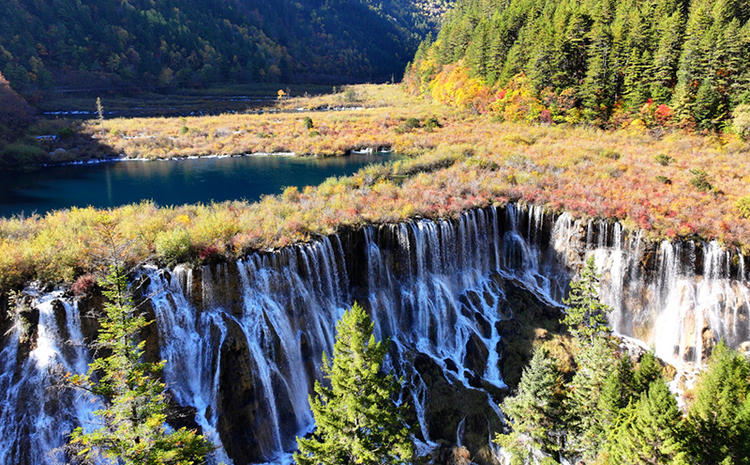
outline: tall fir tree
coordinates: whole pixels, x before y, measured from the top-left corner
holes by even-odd
[[[318,428],[310,439],[297,438],[299,452],[294,455],[297,465],[398,464],[411,463],[414,451],[409,429],[404,420],[406,405],[396,405],[395,398],[400,388],[400,381],[392,374],[382,374],[383,363],[388,350],[388,342],[377,342],[373,335],[373,324],[362,307],[356,303],[343,316],[338,325],[331,363],[324,353],[322,371],[331,387],[315,382],[315,396],[310,396],[310,404]]]
[[[691,451],[698,463],[733,464],[737,465],[750,463],[750,362],[741,354],[728,348],[722,341],[714,349],[708,363],[708,369],[702,373],[696,385],[696,395],[694,400],[689,406],[688,421],[691,437]]]
[[[648,390],[642,393],[637,401],[630,404],[621,412],[621,419],[617,427],[610,433],[608,446],[609,454],[608,462],[614,465],[666,464],[673,465],[687,465],[689,456],[686,450],[683,418],[675,400],[663,378],[660,377],[649,384]]]
[[[495,441],[507,449],[513,452],[514,463],[524,463],[540,451],[550,455],[559,453],[564,444],[562,418],[562,379],[555,361],[549,357],[547,350],[543,347],[536,349],[528,367],[524,370],[515,396],[506,398],[500,408],[512,424],[512,432],[507,435],[497,435]]]
[[[212,444],[194,431],[183,428],[169,433],[165,425],[168,402],[165,385],[157,379],[165,363],[148,363],[142,361],[145,341],[139,341],[139,332],[150,323],[134,307],[130,297],[125,274],[120,267],[113,265],[110,273],[103,282],[103,293],[107,300],[104,306],[104,316],[99,319],[101,326],[97,339],[97,349],[104,351],[107,355],[97,358],[91,363],[87,374],[72,376],[69,381],[75,386],[89,391],[102,399],[104,407],[94,413],[103,421],[102,427],[87,433],[80,426],[71,435],[68,448],[76,452],[75,460],[85,463],[100,463],[99,458],[104,457],[125,465],[196,465],[205,463],[207,454],[214,448]]]
[[[593,344],[595,337],[603,333],[607,334],[612,330],[607,324],[607,314],[611,312],[612,308],[602,303],[599,298],[599,287],[601,275],[597,273],[593,255],[585,263],[581,271],[580,278],[571,284],[571,290],[568,297],[562,301],[568,306],[562,321],[573,335],[588,343]]]
[[[617,367],[613,367],[614,353],[607,340],[603,338],[598,338],[593,345],[584,348],[576,359],[578,368],[568,387],[570,394],[565,403],[566,423],[568,427],[567,451],[581,457],[587,462],[595,459],[598,452],[602,447],[606,439],[611,418],[607,417],[608,411],[600,407],[600,401],[609,379]],[[615,412],[619,412],[619,405]]]

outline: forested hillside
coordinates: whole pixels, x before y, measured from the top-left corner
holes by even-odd
[[[748,101],[750,88],[750,1],[739,0],[460,0],[435,41],[421,45],[407,81],[416,91],[429,92],[439,100],[494,113],[506,119],[548,122],[573,122],[588,121],[619,126],[636,120],[645,125],[679,124],[701,128],[718,128],[732,117],[732,111]],[[747,112],[743,106],[736,113]]]
[[[190,0],[9,0],[0,5],[0,70],[15,89],[27,93],[59,87],[86,88],[164,86],[199,86],[224,82],[335,82],[359,80],[388,80],[394,75],[398,79],[422,37],[437,28],[441,15],[451,0],[388,0],[381,2],[366,0]]]

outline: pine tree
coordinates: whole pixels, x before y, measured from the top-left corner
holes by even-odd
[[[589,344],[593,344],[594,338],[601,333],[608,333],[612,331],[607,325],[607,315],[613,309],[599,301],[599,284],[601,276],[597,273],[593,255],[586,262],[581,272],[580,279],[576,282],[571,283],[571,290],[568,298],[563,299],[563,303],[569,306],[562,321],[573,335],[584,340],[588,340]]]
[[[728,348],[722,341],[715,348],[709,361],[708,370],[702,373],[696,386],[696,396],[688,411],[688,422],[691,434],[692,453],[698,459],[698,463],[715,463],[750,464],[750,362],[742,355]]]
[[[565,403],[568,429],[568,452],[574,452],[578,455],[582,455],[586,461],[594,459],[606,437],[608,422],[608,411],[600,407],[600,400],[611,374],[615,373],[613,363],[615,359],[613,351],[609,345],[608,341],[603,338],[597,338],[590,347],[586,347],[576,359],[578,368],[571,382],[568,386],[570,394]],[[617,410],[619,412],[619,404]]]
[[[70,383],[103,398],[104,407],[94,413],[105,423],[100,428],[87,433],[80,427],[74,430],[70,438],[69,448],[77,452],[77,459],[87,463],[98,463],[98,457],[105,457],[126,465],[163,465],[170,464],[189,465],[205,463],[206,456],[213,448],[212,444],[196,433],[185,428],[169,433],[164,426],[168,402],[164,384],[157,380],[165,362],[149,363],[141,361],[145,341],[138,342],[139,332],[149,324],[142,315],[138,315],[129,295],[126,276],[121,268],[113,265],[109,274],[103,282],[103,293],[107,300],[104,309],[104,316],[99,320],[101,327],[97,339],[97,348],[109,354],[96,359],[91,363],[87,374],[70,377]]]
[[[562,403],[560,397],[562,382],[558,368],[554,360],[549,358],[547,350],[543,348],[536,349],[529,365],[524,370],[515,396],[506,398],[500,407],[511,423],[513,431],[507,435],[498,435],[495,440],[505,448],[513,452],[514,460],[523,462],[536,449],[548,454],[557,453],[562,447],[562,431],[561,427]]]
[[[312,438],[298,438],[299,453],[295,454],[295,460],[298,465],[394,464],[410,463],[414,454],[409,429],[404,421],[405,405],[396,405],[393,399],[400,387],[400,381],[392,374],[384,375],[381,371],[388,348],[388,342],[376,342],[373,333],[373,326],[363,308],[356,303],[344,315],[338,325],[332,364],[324,354],[322,370],[331,387],[315,382],[316,396],[310,396],[310,403],[316,422],[317,428]]]
[[[621,414],[622,419],[617,428],[609,435],[610,441],[608,447],[610,454],[609,463],[633,465],[648,464],[665,464],[680,465],[688,463],[684,440],[684,424],[674,396],[670,393],[666,382],[660,377],[649,385],[647,392],[642,393],[638,401],[629,405]]]
[[[603,109],[612,107],[614,96],[612,73],[612,37],[611,24],[613,16],[613,8],[610,1],[603,1],[597,3],[597,8],[593,13],[594,22],[590,32],[590,43],[587,54],[586,75],[580,89],[584,105],[588,113],[594,118],[601,114]]]
[[[662,378],[662,370],[658,361],[652,352],[648,352],[642,356],[639,364],[633,376],[633,380],[632,384],[633,392],[637,395],[644,392],[647,392],[651,383],[661,378]]]
[[[684,16],[679,9],[670,16],[662,20],[658,26],[657,37],[658,44],[654,54],[652,65],[649,74],[651,83],[650,94],[657,103],[667,103],[672,94],[676,81],[676,74],[682,40],[682,31],[684,27]]]

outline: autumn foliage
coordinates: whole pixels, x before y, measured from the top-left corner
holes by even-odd
[[[31,109],[23,98],[18,95],[10,86],[7,80],[0,73],[0,145],[3,141],[8,142],[13,140],[20,136],[25,129],[32,122]]]
[[[209,133],[212,125],[265,125],[282,140],[308,139],[303,117],[310,114],[324,144],[333,146],[343,139],[348,146],[389,146],[411,157],[384,165],[371,165],[348,177],[331,178],[320,185],[288,189],[255,203],[237,202],[161,207],[148,202],[116,208],[108,212],[131,243],[126,260],[131,266],[149,258],[166,265],[184,262],[195,264],[240,257],[250,252],[293,244],[361,225],[405,221],[416,217],[452,218],[471,208],[517,202],[539,205],[552,212],[567,211],[580,218],[611,218],[653,240],[688,238],[716,239],[750,252],[750,219],[745,218],[750,171],[746,162],[750,148],[738,135],[704,136],[686,134],[676,129],[663,133],[630,124],[627,129],[607,131],[579,126],[513,123],[513,114],[523,115],[524,95],[520,86],[504,94],[506,121],[433,103],[397,104],[357,110],[296,114],[224,116],[185,120],[187,126]],[[0,290],[19,286],[32,279],[69,283],[93,270],[96,247],[93,230],[99,210],[74,208],[46,214],[0,220]],[[555,100],[557,108],[547,116],[553,119],[574,116],[564,100]],[[127,125],[157,129],[162,120],[118,121],[124,131]],[[694,173],[704,173],[710,189],[700,189]],[[163,120],[177,134],[180,122]],[[410,117],[417,123],[405,130]],[[399,93],[394,85],[387,92]]]

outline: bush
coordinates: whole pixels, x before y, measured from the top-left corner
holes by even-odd
[[[308,130],[309,130],[313,129],[314,125],[313,121],[312,120],[309,116],[306,116],[303,121],[304,127]]]
[[[740,216],[747,219],[750,219],[750,195],[741,198],[736,202],[736,206],[740,213]]]
[[[672,162],[674,161],[674,158],[670,156],[663,154],[659,154],[655,156],[655,161],[661,165],[663,166],[667,166]]]
[[[429,132],[437,128],[441,128],[442,127],[437,118],[433,116],[427,119],[424,124],[425,130],[426,128]]]
[[[739,134],[745,136],[750,134],[750,105],[738,105],[732,112],[733,117],[732,124],[734,130]]]
[[[167,231],[163,231],[156,236],[155,245],[157,253],[165,259],[170,264],[174,264],[186,261],[189,256],[191,245],[191,238],[189,232],[185,229],[181,228],[177,228]]]
[[[358,98],[356,92],[352,89],[347,89],[344,94],[344,100],[349,103],[357,102]]]
[[[612,149],[601,149],[597,151],[599,156],[613,160],[619,160],[622,156],[620,153]]]
[[[396,128],[397,133],[401,134],[412,131],[412,130],[417,129],[421,127],[421,123],[418,119],[413,117],[408,117],[406,121]]]
[[[689,169],[693,176],[690,180],[690,185],[702,192],[707,192],[712,190],[714,188],[710,182],[711,179],[706,171],[699,169]]]
[[[670,185],[672,184],[672,180],[665,176],[659,175],[660,176],[656,176],[656,180],[663,184]]]
[[[74,130],[69,127],[62,127],[57,133],[58,137],[62,139],[68,139],[73,137],[75,133]]]

